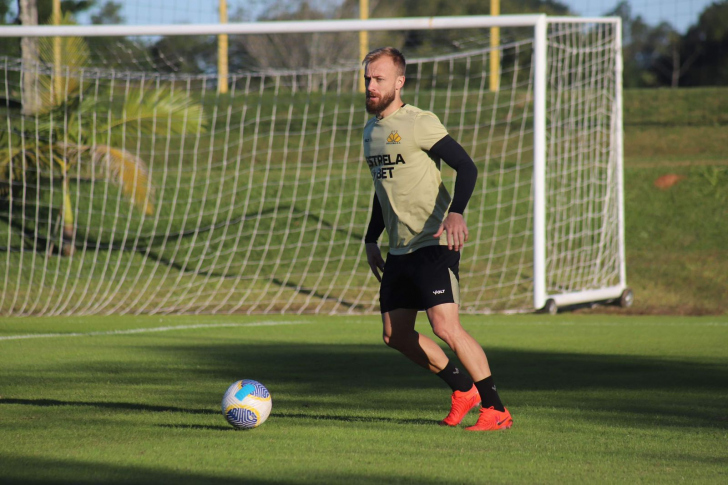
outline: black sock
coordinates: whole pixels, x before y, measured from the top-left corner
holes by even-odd
[[[436,374],[446,382],[453,391],[458,391],[465,392],[470,390],[473,386],[473,382],[469,375],[463,370],[461,370],[453,365],[451,361],[449,361],[445,368]]]
[[[493,407],[497,411],[503,412],[505,408],[502,403],[497,392],[492,376],[488,377],[475,383],[476,388],[477,388],[481,398],[481,404],[483,408]]]

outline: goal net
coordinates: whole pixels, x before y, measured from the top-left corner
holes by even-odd
[[[378,311],[378,285],[366,262],[363,239],[371,211],[373,185],[362,156],[362,130],[366,120],[357,48],[359,30],[371,30],[371,42],[399,46],[409,59],[403,101],[434,112],[475,161],[481,174],[465,215],[471,233],[460,263],[463,312],[531,312],[552,299],[560,305],[614,298],[626,287],[622,220],[620,28],[618,19],[551,18],[524,16],[258,23],[196,26],[0,27],[4,55],[0,59],[0,312],[5,315],[148,313],[356,313]],[[219,34],[227,34],[230,74],[222,80],[215,69]],[[502,27],[500,44],[489,45],[490,27]],[[443,180],[452,193],[454,172],[443,165]]]

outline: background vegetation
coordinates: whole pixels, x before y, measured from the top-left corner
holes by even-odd
[[[708,5],[683,33],[668,21],[653,25],[634,12],[629,0],[622,0],[614,7],[600,14],[620,16],[623,20],[623,38],[625,63],[624,82],[626,87],[728,86],[728,0],[717,0]],[[350,63],[358,58],[358,45],[355,38],[343,43],[341,35],[322,35],[315,39],[295,35],[275,36],[231,36],[230,41],[230,71],[256,69],[270,66],[274,56],[278,67],[284,66],[292,68],[329,66],[338,63]],[[230,15],[231,21],[358,18],[359,0],[248,0],[237,3]],[[214,72],[216,68],[216,37],[211,36],[195,38],[163,37],[154,39],[146,48],[151,62],[157,69],[178,72]],[[490,15],[490,2],[481,0],[462,0],[455,2],[436,0],[369,0],[371,18],[468,15]],[[455,31],[409,32],[395,43],[390,36],[373,34],[372,45],[387,41],[403,46],[410,55],[420,56],[432,51],[451,52],[468,48],[468,42]],[[62,0],[62,10],[79,18],[81,14],[93,24],[117,24],[125,22],[119,0]],[[556,0],[509,0],[501,2],[501,14],[517,14],[539,12],[551,15],[573,15],[566,5]],[[17,0],[0,0],[0,24],[17,24]],[[37,0],[39,23],[44,23],[51,17],[51,0]],[[0,50],[6,55],[14,55],[19,48],[14,40],[0,39]],[[100,56],[125,58],[118,50],[112,55],[108,55],[108,47],[99,42]],[[503,28],[502,37],[506,40],[516,35]]]

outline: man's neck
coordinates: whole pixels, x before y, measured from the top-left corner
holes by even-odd
[[[401,108],[405,104],[398,98],[388,105],[387,108],[377,115],[377,119],[382,119],[392,114]]]

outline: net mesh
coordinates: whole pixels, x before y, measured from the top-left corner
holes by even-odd
[[[266,66],[229,76],[229,93],[219,94],[216,74],[186,74],[182,62],[192,62],[188,56],[173,59],[154,48],[159,38],[62,39],[60,63],[53,39],[38,39],[36,58],[0,57],[0,97],[5,97],[0,135],[0,270],[3,282],[0,309],[6,315],[229,312],[369,312],[378,310],[378,284],[367,266],[362,241],[370,215],[373,187],[363,160],[361,138],[366,116],[359,88],[359,65],[332,60],[328,69],[319,64]],[[409,59],[404,101],[435,113],[474,159],[481,175],[466,212],[471,238],[463,253],[460,270],[464,312],[531,311],[533,303],[533,41],[530,29],[514,30],[496,52],[501,58],[499,90],[489,91],[489,49],[480,41],[457,53]],[[576,291],[616,285],[619,271],[616,142],[616,33],[614,24],[551,23],[549,27],[549,83],[547,105],[547,287],[550,292]],[[206,45],[204,40],[182,37],[170,39],[170,43]],[[455,174],[443,165],[443,181],[452,190]],[[250,40],[237,42],[231,35],[231,45],[250,46]],[[325,41],[340,43],[347,33]]]

